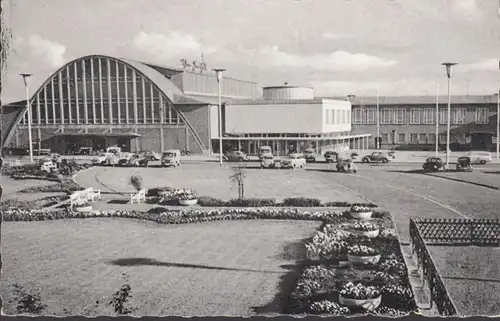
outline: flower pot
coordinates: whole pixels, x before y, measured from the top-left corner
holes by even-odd
[[[348,254],[348,259],[350,263],[359,264],[377,264],[379,261],[381,256],[380,255],[366,256],[360,256]]]
[[[198,199],[194,199],[186,200],[179,199],[179,205],[185,206],[189,206],[196,205],[198,201]]]
[[[92,206],[90,205],[88,206],[77,207],[74,209],[78,212],[91,212],[92,210]]]
[[[349,212],[349,213],[353,218],[360,219],[370,219],[372,215],[373,212],[371,211],[367,211],[369,212]]]
[[[350,233],[360,236],[365,236],[371,238],[375,238],[379,235],[380,231],[378,228],[377,230],[367,231],[353,230],[349,230]]]
[[[351,307],[360,307],[366,310],[373,310],[377,308],[381,303],[381,296],[375,297],[377,298],[367,299],[354,299],[343,297],[341,294],[339,297],[339,303],[344,306]]]

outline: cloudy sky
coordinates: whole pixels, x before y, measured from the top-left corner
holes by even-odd
[[[374,95],[378,84],[381,95],[435,95],[437,83],[444,94],[446,89],[446,74],[440,63],[447,61],[459,62],[453,73],[453,94],[491,94],[495,92],[500,80],[498,61],[500,57],[500,22],[498,0],[141,0],[2,0],[6,19],[13,32],[13,50],[9,60],[7,85],[1,96],[7,102],[23,98],[23,84],[18,74],[22,72],[34,73],[33,87],[37,86],[53,72],[67,62],[87,54],[103,54],[180,67],[180,59],[199,60],[202,52],[209,68],[226,68],[230,76],[269,85],[289,84],[314,86],[317,96],[356,94],[361,95]]]

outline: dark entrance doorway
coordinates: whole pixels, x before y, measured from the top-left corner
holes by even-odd
[[[490,133],[471,133],[471,149],[474,150],[488,151],[491,150],[492,146],[492,136],[494,136]]]

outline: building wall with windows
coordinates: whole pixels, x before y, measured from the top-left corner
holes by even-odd
[[[436,105],[433,97],[427,97],[426,99],[410,97],[392,97],[392,101],[381,102],[379,106],[380,124],[380,135],[382,139],[382,148],[405,145],[426,145],[433,149],[436,141],[436,119],[439,124],[439,145],[446,144],[446,132],[448,115],[447,108],[447,97],[442,97],[437,118],[436,114]],[[450,143],[461,145],[465,148],[472,143],[477,135],[485,135],[480,139],[491,141],[491,137],[496,135],[496,125],[492,127],[492,121],[496,121],[496,96],[463,96],[452,99],[451,112],[450,116],[451,122],[450,126],[451,132]],[[352,113],[352,134],[370,133],[375,137],[377,133],[376,128],[376,104],[363,104],[361,100],[353,102]],[[372,140],[370,147],[375,148],[374,140]]]

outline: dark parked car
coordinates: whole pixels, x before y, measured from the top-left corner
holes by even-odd
[[[446,170],[446,167],[441,158],[437,157],[431,157],[426,159],[425,163],[423,164],[423,168],[424,172],[434,172]]]
[[[385,154],[381,152],[373,152],[373,153],[362,158],[362,163],[377,162],[387,163],[390,161],[390,157]]]
[[[226,160],[231,162],[233,161],[238,162],[238,161],[240,162],[248,160],[248,155],[241,151],[229,151],[224,155],[226,159]]]
[[[325,161],[328,163],[333,163],[337,162],[339,157],[338,158],[338,153],[334,151],[326,151],[324,154]]]

